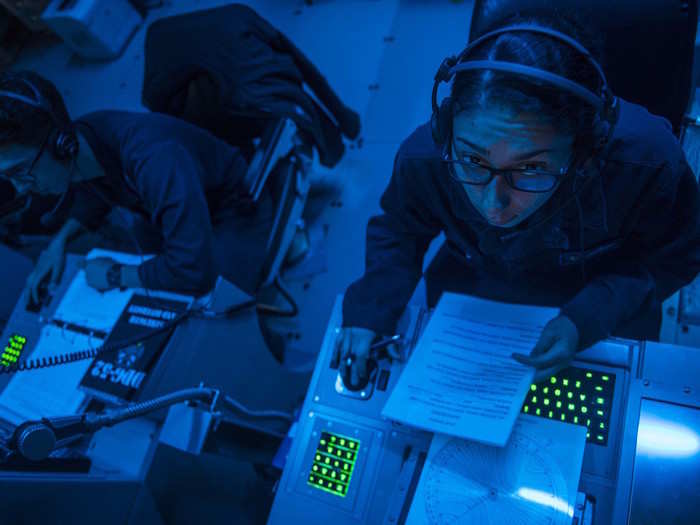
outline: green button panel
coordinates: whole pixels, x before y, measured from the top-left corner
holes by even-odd
[[[571,367],[539,383],[532,384],[522,408],[523,413],[567,422],[588,427],[587,441],[603,446],[607,446],[609,425],[614,391],[615,375],[576,367]]]

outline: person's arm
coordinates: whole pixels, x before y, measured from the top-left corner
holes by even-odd
[[[121,270],[125,286],[139,285],[151,289],[174,290],[186,292],[203,292],[210,289],[215,279],[212,245],[213,234],[207,201],[201,184],[200,173],[203,168],[185,147],[175,142],[166,142],[144,149],[139,157],[128,159],[137,190],[151,214],[152,221],[160,227],[164,241],[163,252],[134,269],[126,267]]]
[[[423,259],[431,241],[441,231],[441,225],[428,208],[426,199],[431,190],[422,186],[431,184],[429,174],[412,172],[399,151],[395,159],[392,178],[380,201],[384,213],[371,218],[368,225],[364,275],[346,290],[343,305],[343,326],[365,328],[380,334],[392,333],[422,274]]]
[[[143,286],[141,280],[139,276],[139,266],[133,265],[124,265],[121,269],[120,284],[122,287],[131,288],[142,288]]]
[[[666,164],[656,178],[656,183],[646,193],[639,205],[639,213],[631,233],[626,242],[627,253],[639,254],[636,258],[617,261],[615,267],[603,274],[595,276],[570,302],[562,307],[561,312],[572,320],[580,333],[579,350],[607,337],[622,323],[631,318],[648,302],[662,302],[680,288],[693,280],[700,270],[700,200],[697,183],[694,175],[679,150],[680,159],[675,163]]]

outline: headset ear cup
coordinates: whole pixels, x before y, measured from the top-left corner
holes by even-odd
[[[66,160],[70,160],[76,157],[79,150],[79,142],[74,129],[65,129],[63,130],[55,129],[49,138],[49,143],[52,155],[58,160],[64,161]]]
[[[449,139],[452,124],[453,110],[453,105],[451,97],[446,97],[441,103],[437,113],[434,112],[431,118],[431,128],[434,142],[440,146],[444,145]]]

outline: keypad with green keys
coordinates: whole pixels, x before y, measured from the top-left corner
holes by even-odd
[[[345,497],[347,493],[356,462],[360,444],[359,440],[324,431],[321,435],[314,457],[313,463],[306,482],[313,487],[338,496]]]
[[[585,426],[588,428],[587,441],[603,446],[607,445],[614,390],[615,378],[614,374],[575,367],[570,367],[540,383],[532,384],[522,407],[522,412],[533,415]]]

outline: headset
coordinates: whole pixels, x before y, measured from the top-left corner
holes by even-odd
[[[590,104],[596,111],[590,143],[583,149],[580,143],[575,146],[575,153],[579,156],[586,154],[596,157],[609,142],[619,115],[618,99],[612,94],[605,75],[599,63],[586,48],[574,39],[558,31],[534,24],[512,24],[486,33],[469,44],[457,57],[451,56],[444,59],[435,75],[432,93],[432,105],[431,128],[434,141],[438,146],[446,146],[451,137],[454,102],[448,95],[438,106],[437,93],[440,84],[449,82],[457,73],[465,71],[488,70],[510,73],[542,82],[568,92]],[[512,62],[493,60],[467,60],[468,55],[483,42],[505,33],[528,32],[546,35],[565,43],[580,53],[593,66],[600,78],[600,87],[597,93],[584,86],[564,77],[541,69]],[[571,169],[577,170],[576,163],[572,163]]]
[[[577,41],[564,33],[538,25],[525,23],[508,25],[482,35],[469,44],[457,57],[451,56],[444,59],[435,75],[431,100],[432,104],[431,131],[434,142],[445,149],[451,139],[454,102],[448,95],[438,106],[437,93],[440,84],[449,82],[457,73],[464,71],[489,70],[507,73],[539,81],[572,94],[592,106],[596,110],[591,135],[586,138],[578,136],[574,144],[574,155],[568,170],[567,177],[573,172],[572,194],[553,211],[541,220],[527,226],[525,230],[531,230],[549,221],[572,201],[576,201],[579,220],[579,251],[572,260],[580,265],[582,281],[586,281],[584,246],[583,212],[578,194],[593,181],[595,177],[589,176],[581,169],[582,162],[587,157],[594,158],[602,162],[601,154],[609,144],[619,117],[619,102],[610,89],[605,75],[599,63],[587,49]],[[465,60],[474,49],[485,41],[505,33],[530,32],[549,36],[566,44],[581,54],[597,72],[600,80],[598,92],[594,92],[582,85],[569,79],[542,69],[512,62],[493,60]],[[515,236],[520,232],[514,231],[501,236],[502,241]],[[564,264],[560,258],[560,264]]]
[[[59,118],[51,104],[40,92],[34,84],[26,78],[16,75],[8,75],[0,81],[0,86],[14,81],[19,82],[28,88],[34,96],[30,97],[7,90],[0,90],[0,98],[15,100],[45,112],[51,119],[53,126],[47,139],[47,147],[58,161],[72,161],[77,157],[79,150],[79,140],[72,122]]]

